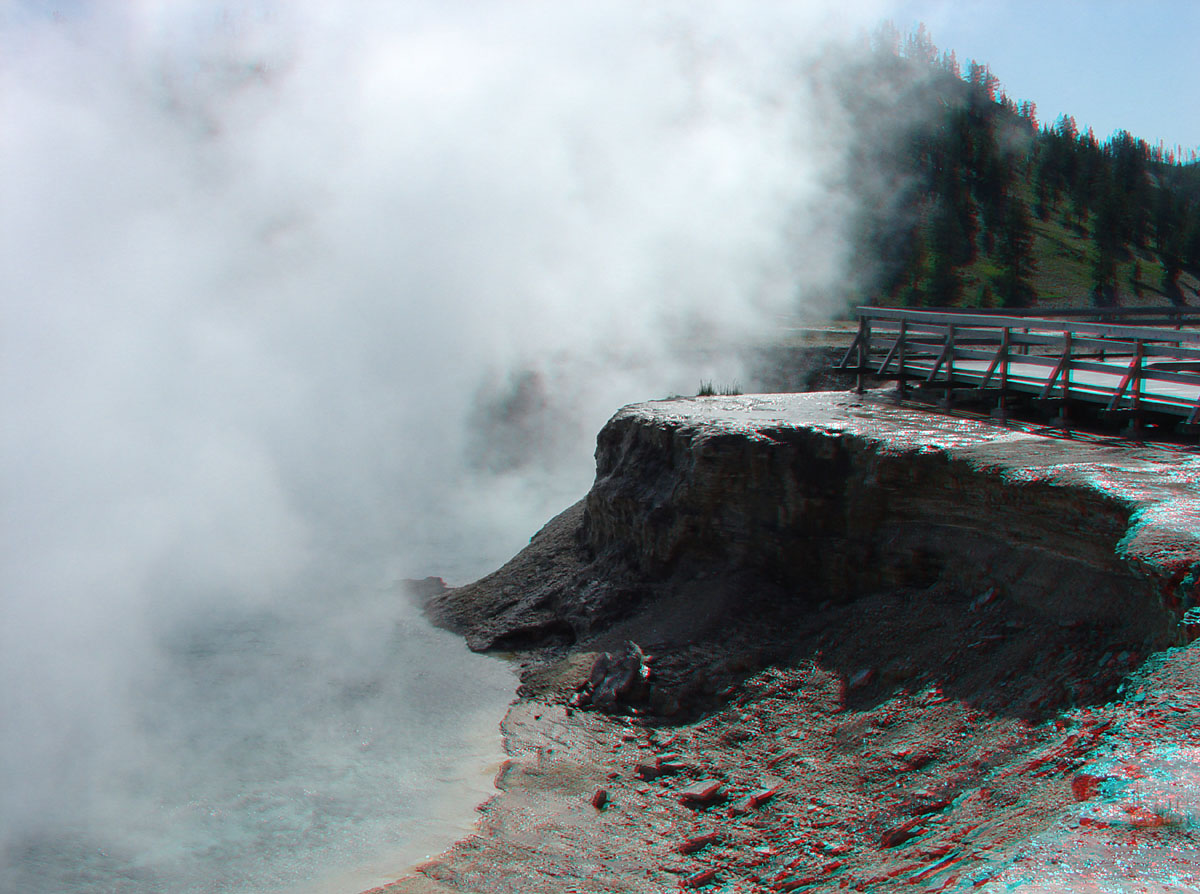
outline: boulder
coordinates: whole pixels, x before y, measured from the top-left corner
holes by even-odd
[[[595,661],[585,690],[575,701],[580,705],[590,705],[606,712],[615,712],[623,706],[640,701],[645,698],[649,676],[649,670],[645,655],[639,646],[632,642],[627,642],[624,651],[618,654],[604,652]]]

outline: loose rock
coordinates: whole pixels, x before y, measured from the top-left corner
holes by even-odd
[[[689,854],[697,852],[719,840],[720,836],[718,832],[712,832],[686,839],[675,849],[682,854]]]
[[[589,704],[599,709],[610,713],[617,710],[624,704],[640,701],[645,697],[649,675],[649,668],[641,648],[632,642],[626,642],[625,651],[618,655],[606,652],[600,655],[593,666],[585,691],[579,694],[575,700],[577,705]]]
[[[723,785],[719,780],[707,779],[699,781],[680,790],[678,794],[681,803],[693,805],[709,805],[719,798]]]
[[[880,846],[886,848],[897,846],[921,833],[924,820],[920,818],[915,818],[885,831],[881,837]]]
[[[710,882],[715,879],[717,873],[715,869],[707,869],[687,877],[682,880],[681,885],[686,888],[695,888],[700,887]]]

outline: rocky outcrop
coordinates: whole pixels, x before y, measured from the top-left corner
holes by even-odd
[[[383,891],[387,894],[519,894],[564,889],[650,894],[717,883],[754,893],[777,890],[966,892],[1045,879],[1038,889],[1067,890],[1121,866],[1195,890],[1195,848],[1177,833],[1200,805],[1198,647],[1155,651],[1190,635],[1200,550],[1200,458],[1178,449],[1080,442],[897,406],[887,398],[837,393],[666,400],[624,408],[599,433],[593,491],[551,522],[505,567],[467,587],[445,590],[436,579],[419,584],[433,618],[464,633],[474,648],[517,650],[522,687],[502,726],[508,756],[477,833]]]
[[[596,480],[585,500],[548,524],[514,560],[490,577],[434,598],[428,608],[435,619],[466,634],[473,648],[495,649],[571,643],[595,635],[654,602],[694,593],[697,611],[706,611],[705,595],[720,589],[720,611],[736,611],[740,593],[765,591],[803,603],[843,602],[879,590],[939,584],[973,598],[990,589],[1059,624],[1086,623],[1123,626],[1127,638],[1156,648],[1179,638],[1178,616],[1198,596],[1195,570],[1200,562],[1200,460],[1188,453],[1161,448],[1112,446],[1042,436],[982,422],[934,414],[841,392],[681,399],[628,406],[616,414],[598,435]]]
[[[1195,843],[1180,832],[1200,809],[1200,648],[1149,653],[1196,630],[1178,624],[1195,597],[1200,547],[1200,458],[1173,449],[1069,441],[840,393],[685,399],[626,407],[599,434],[596,482],[586,498],[549,523],[514,560],[479,582],[453,590],[422,582],[432,617],[467,634],[472,647],[519,651],[522,687],[502,726],[508,756],[474,834],[379,894],[526,894],[531,891],[656,892],[716,884],[745,891],[978,891],[1033,884],[1039,890],[1092,890],[1095,879],[1161,878],[1170,890],[1197,890]]]

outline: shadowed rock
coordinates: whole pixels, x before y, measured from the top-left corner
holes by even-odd
[[[592,669],[587,689],[575,703],[582,705],[590,705],[604,711],[612,712],[625,705],[642,700],[646,693],[649,675],[649,670],[644,653],[634,642],[627,642],[624,651],[619,654],[605,652],[598,657]]]

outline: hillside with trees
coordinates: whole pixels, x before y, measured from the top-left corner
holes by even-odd
[[[861,299],[879,304],[1003,308],[1073,305],[1132,306],[1200,303],[1200,165],[1193,150],[1186,158],[1122,131],[1103,141],[1065,115],[1052,123],[1039,122],[1035,103],[1009,98],[988,66],[973,61],[961,66],[953,51],[939,53],[923,26],[904,37],[889,24],[875,35],[865,63],[848,74],[844,92],[859,134],[851,184],[866,201],[855,228],[857,254],[879,262],[854,285]]]

